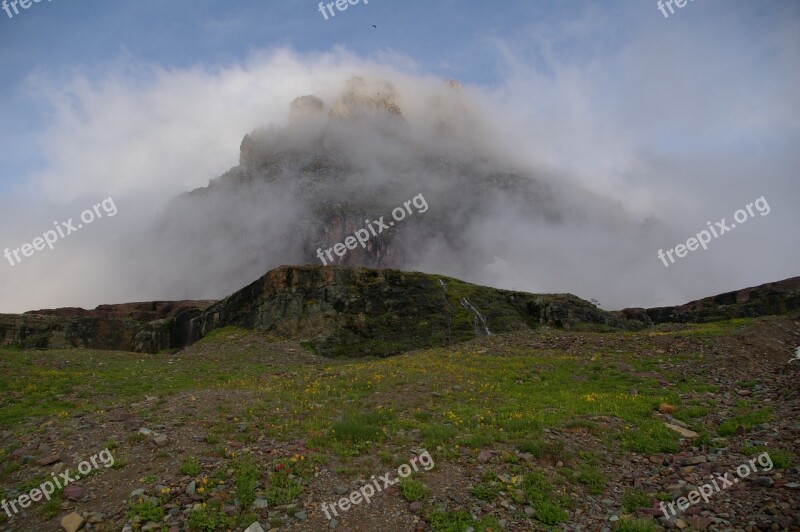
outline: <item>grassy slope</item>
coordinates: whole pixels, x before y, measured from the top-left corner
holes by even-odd
[[[255,442],[266,433],[284,442],[302,437],[311,450],[308,464],[331,466],[339,475],[373,474],[384,469],[367,456],[387,464],[397,462],[399,448],[428,448],[438,464],[475,457],[480,450],[491,449],[501,458],[501,471],[484,476],[470,487],[470,496],[479,501],[492,501],[502,494],[518,502],[525,498],[535,504],[538,526],[565,521],[583,493],[603,494],[606,479],[595,452],[571,448],[569,442],[551,437],[550,432],[582,434],[613,455],[637,452],[649,454],[677,452],[679,435],[665,428],[656,410],[664,402],[678,407],[677,416],[701,433],[701,441],[708,442],[714,434],[708,433],[703,418],[717,406],[712,397],[698,399],[698,393],[716,390],[699,375],[688,377],[670,368],[684,360],[702,361],[704,354],[689,351],[670,356],[666,370],[663,357],[654,356],[656,336],[705,341],[749,325],[749,319],[723,323],[658,329],[656,333],[568,333],[544,330],[528,336],[497,337],[444,348],[423,350],[386,359],[320,359],[311,364],[303,358],[315,355],[296,350],[266,360],[258,343],[247,344],[254,334],[230,328],[217,331],[197,345],[177,355],[148,355],[85,350],[31,351],[0,350],[0,427],[19,437],[32,429],[31,419],[51,420],[57,427],[82,411],[102,417],[107,407],[139,401],[151,394],[162,398],[138,413],[152,423],[172,423],[158,407],[180,393],[220,390],[246,394],[249,399],[216,405],[222,416],[207,424],[206,442],[246,480],[247,468],[226,441]],[[441,511],[426,505],[426,515],[435,530],[456,530],[471,519],[458,511]],[[297,489],[272,474],[266,483],[276,486],[272,498],[294,500],[313,483],[307,469]],[[5,460],[0,480],[19,485],[25,475],[16,462]],[[769,421],[771,412],[747,405],[741,407],[741,420]],[[559,340],[579,335],[591,349],[564,349]],[[565,463],[565,467],[544,470],[537,461]],[[224,518],[210,510],[197,522]],[[158,511],[133,504],[132,514]],[[120,444],[120,452],[139,443],[133,438]],[[493,527],[494,519],[487,517],[477,530]],[[244,511],[238,517],[244,526],[252,516]],[[247,424],[244,432],[236,429],[238,421]],[[238,489],[240,495],[249,490],[244,482]],[[6,452],[16,448],[12,437]]]

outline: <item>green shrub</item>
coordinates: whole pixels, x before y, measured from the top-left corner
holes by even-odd
[[[409,479],[402,479],[400,482],[400,488],[402,496],[409,502],[420,501],[426,498],[430,491],[420,482]]]
[[[645,518],[623,518],[617,523],[617,526],[613,529],[618,532],[656,532],[657,528],[653,520]]]
[[[497,532],[501,530],[499,522],[496,518],[485,516],[479,521],[474,521],[469,513],[462,511],[456,511],[446,512],[439,510],[428,515],[428,520],[431,526],[432,532],[464,532],[467,528],[471,527],[477,532]]]
[[[490,502],[494,500],[497,497],[501,490],[501,485],[494,483],[485,483],[472,486],[469,490],[472,495],[478,499]]]
[[[549,458],[553,460],[556,460],[564,456],[564,442],[559,440],[555,441],[531,440],[527,440],[518,444],[517,448],[522,452],[528,453],[539,459],[544,458]]]
[[[445,425],[426,425],[421,428],[421,434],[425,444],[429,447],[434,447],[451,441],[457,433],[456,429],[451,426]]]
[[[371,441],[370,442],[382,441],[384,434],[382,427],[388,424],[387,414],[380,412],[368,412],[366,413],[358,413],[346,415],[341,421],[333,423],[332,428],[332,432],[335,439],[355,443]]]
[[[729,436],[735,433],[737,428],[741,425],[746,432],[758,425],[771,421],[773,418],[773,413],[772,408],[768,407],[763,409],[752,411],[729,419],[720,424],[717,431],[720,436]]]
[[[248,508],[255,500],[255,490],[259,475],[258,470],[251,455],[245,455],[234,462],[234,474],[237,487],[237,495],[244,508]]]
[[[593,465],[585,464],[581,464],[577,476],[577,480],[588,487],[591,494],[598,495],[603,493],[605,484],[606,482],[602,472],[598,468]]]
[[[210,532],[232,529],[235,525],[235,519],[225,513],[220,502],[212,499],[206,506],[189,513],[189,527],[191,531]]]
[[[633,489],[626,491],[622,498],[622,506],[625,511],[632,514],[636,509],[649,507],[651,502],[651,498],[647,493],[640,489]]]
[[[186,457],[182,462],[180,466],[180,473],[184,475],[188,475],[194,477],[200,473],[201,469],[200,464],[198,459],[194,457]]]
[[[541,502],[535,506],[535,518],[545,524],[550,525],[555,525],[563,522],[567,520],[568,515],[565,511],[555,504],[550,502]]]
[[[165,514],[163,507],[151,501],[140,498],[136,501],[130,503],[130,509],[127,516],[131,519],[136,516],[140,517],[143,522],[158,522],[162,520]]]

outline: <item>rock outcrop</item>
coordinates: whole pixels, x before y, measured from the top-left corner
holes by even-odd
[[[79,308],[67,308],[31,311],[21,315],[0,314],[0,344],[29,348],[53,348],[84,347],[96,349],[122,350],[154,353],[163,350],[188,345],[189,322],[215,301],[179,301],[175,302],[154,302],[113,305],[101,305],[92,311]]]
[[[570,294],[538,295],[501,290],[469,284],[455,279],[415,272],[357,268],[309,266],[295,267],[284,266],[274,270],[231,296],[210,307],[192,323],[198,339],[217,327],[230,325],[272,333],[279,336],[299,339],[324,356],[386,356],[418,348],[447,345],[489,333],[500,333],[522,328],[529,329],[544,325],[567,328],[580,324],[589,324],[620,328],[641,327],[639,323],[629,324],[622,316],[604,311]]]
[[[637,308],[625,309],[621,312],[629,319],[640,321],[648,326],[663,323],[700,323],[718,321],[736,318],[744,318],[768,315],[780,315],[800,309],[800,276],[784,280],[729,292],[690,302],[680,306],[666,307],[659,307],[648,309]]]
[[[153,353],[188,346],[219,327],[234,326],[264,332],[279,337],[298,340],[323,356],[387,356],[419,348],[448,345],[486,335],[540,327],[609,329],[639,329],[665,322],[705,322],[790,312],[800,309],[800,277],[702,299],[682,306],[607,312],[571,294],[540,295],[484,287],[441,276],[421,273],[336,266],[280,266],[221,301],[187,301],[102,305],[93,310],[70,308],[34,311],[21,315],[0,315],[0,344],[29,348],[83,347]]]

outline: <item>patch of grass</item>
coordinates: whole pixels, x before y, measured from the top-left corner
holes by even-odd
[[[729,419],[720,424],[717,431],[720,436],[729,436],[735,433],[737,428],[741,425],[746,432],[759,425],[773,420],[774,416],[771,406],[763,409],[754,410]]]
[[[534,517],[541,522],[548,525],[554,525],[566,521],[568,515],[565,510],[561,507],[563,501],[555,501],[553,497],[553,487],[545,475],[540,471],[534,471],[523,476],[523,480],[520,487],[526,494],[529,502],[535,509]]]
[[[20,461],[16,460],[11,460],[4,464],[0,468],[0,480],[4,480],[8,478],[12,474],[20,469],[21,465]]]
[[[553,441],[535,440],[526,440],[516,445],[517,449],[522,452],[528,453],[539,459],[546,458],[556,461],[565,457],[564,446],[564,442],[560,440]]]
[[[225,513],[220,502],[213,500],[200,509],[194,510],[189,514],[189,529],[193,531],[206,532],[212,532],[231,529],[235,526],[235,519]]]
[[[293,502],[299,497],[303,490],[301,482],[301,478],[310,474],[310,468],[306,462],[299,463],[290,459],[278,461],[274,466],[274,470],[269,473],[267,485],[265,492],[265,497],[272,506],[288,504]]]
[[[474,449],[481,449],[489,446],[493,444],[495,440],[494,438],[488,435],[484,434],[471,434],[459,440],[459,444],[462,446]]]
[[[332,428],[332,432],[335,439],[348,442],[355,443],[378,442],[383,440],[384,436],[383,427],[388,426],[390,420],[388,413],[377,412],[355,413],[344,416],[341,421],[333,423]]]
[[[132,519],[137,516],[144,522],[148,522],[150,521],[157,522],[162,520],[165,514],[164,509],[160,505],[140,497],[137,501],[133,501],[130,503],[130,507],[127,518]]]
[[[59,489],[59,493],[51,495],[50,500],[45,501],[41,508],[40,512],[42,516],[45,520],[49,520],[56,516],[61,510],[62,496]]]
[[[598,495],[603,493],[606,482],[605,478],[601,470],[594,465],[586,463],[580,465],[576,478],[579,482],[587,486],[591,494]]]
[[[675,418],[686,423],[691,423],[694,419],[706,417],[709,413],[709,409],[701,406],[690,406],[679,409],[671,415]]]
[[[581,419],[576,420],[571,420],[565,424],[565,428],[571,431],[576,432],[580,432],[584,431],[596,435],[600,435],[602,431],[599,424],[593,421],[589,420]]]
[[[620,532],[656,532],[658,529],[652,519],[640,518],[623,517],[617,524],[613,530]]]
[[[452,440],[457,433],[456,429],[454,427],[447,425],[426,425],[421,428],[421,432],[423,440],[428,447],[436,447]]]
[[[198,459],[195,456],[185,457],[180,466],[180,473],[184,475],[188,475],[194,477],[198,475],[201,471],[201,467]]]
[[[428,522],[429,520],[432,532],[463,532],[471,526],[477,532],[497,532],[501,530],[499,522],[496,518],[488,517],[484,517],[480,520],[476,522],[468,512],[462,511],[455,511],[447,512],[438,510],[428,515]]]
[[[785,469],[791,467],[794,459],[793,453],[780,449],[774,449],[770,451],[766,446],[753,446],[745,444],[740,451],[747,456],[752,456],[761,455],[766,452],[774,467],[780,469]]]
[[[622,501],[622,506],[625,511],[632,514],[636,509],[649,507],[651,502],[651,498],[647,493],[640,489],[630,489],[623,494]]]
[[[751,390],[758,384],[758,380],[754,379],[750,379],[752,380],[739,381],[737,384],[738,387],[744,389],[751,389]]]
[[[679,449],[678,441],[679,435],[666,427],[661,422],[655,421],[650,421],[637,428],[632,428],[628,427],[621,433],[614,436],[615,438],[620,440],[622,448],[626,451],[646,454],[667,453],[676,453]]]
[[[259,475],[259,471],[251,455],[246,455],[237,459],[233,464],[234,470],[234,477],[237,488],[237,495],[244,508],[249,508],[251,504],[255,501],[255,490]]]
[[[493,501],[501,491],[502,487],[499,483],[484,483],[472,486],[469,490],[473,496],[481,500],[489,502]]]
[[[794,454],[788,451],[780,449],[776,449],[768,452],[768,454],[772,461],[774,467],[778,469],[786,469],[791,468],[795,458]]]
[[[568,517],[567,512],[554,503],[547,501],[538,504],[535,508],[535,518],[545,524],[550,525],[556,525],[566,521]]]
[[[409,502],[420,501],[424,499],[429,495],[430,491],[423,483],[410,479],[401,479],[399,486],[402,496]]]
[[[140,443],[145,441],[146,439],[145,435],[142,434],[138,432],[137,432],[133,434],[131,434],[128,438],[128,442],[132,444]]]

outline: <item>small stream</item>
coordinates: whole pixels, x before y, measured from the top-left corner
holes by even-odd
[[[476,334],[480,335],[491,336],[492,334],[488,327],[487,322],[485,318],[466,298],[462,298],[460,302],[463,307],[468,309],[472,311],[475,315],[474,323]],[[482,326],[482,330],[480,329]]]

